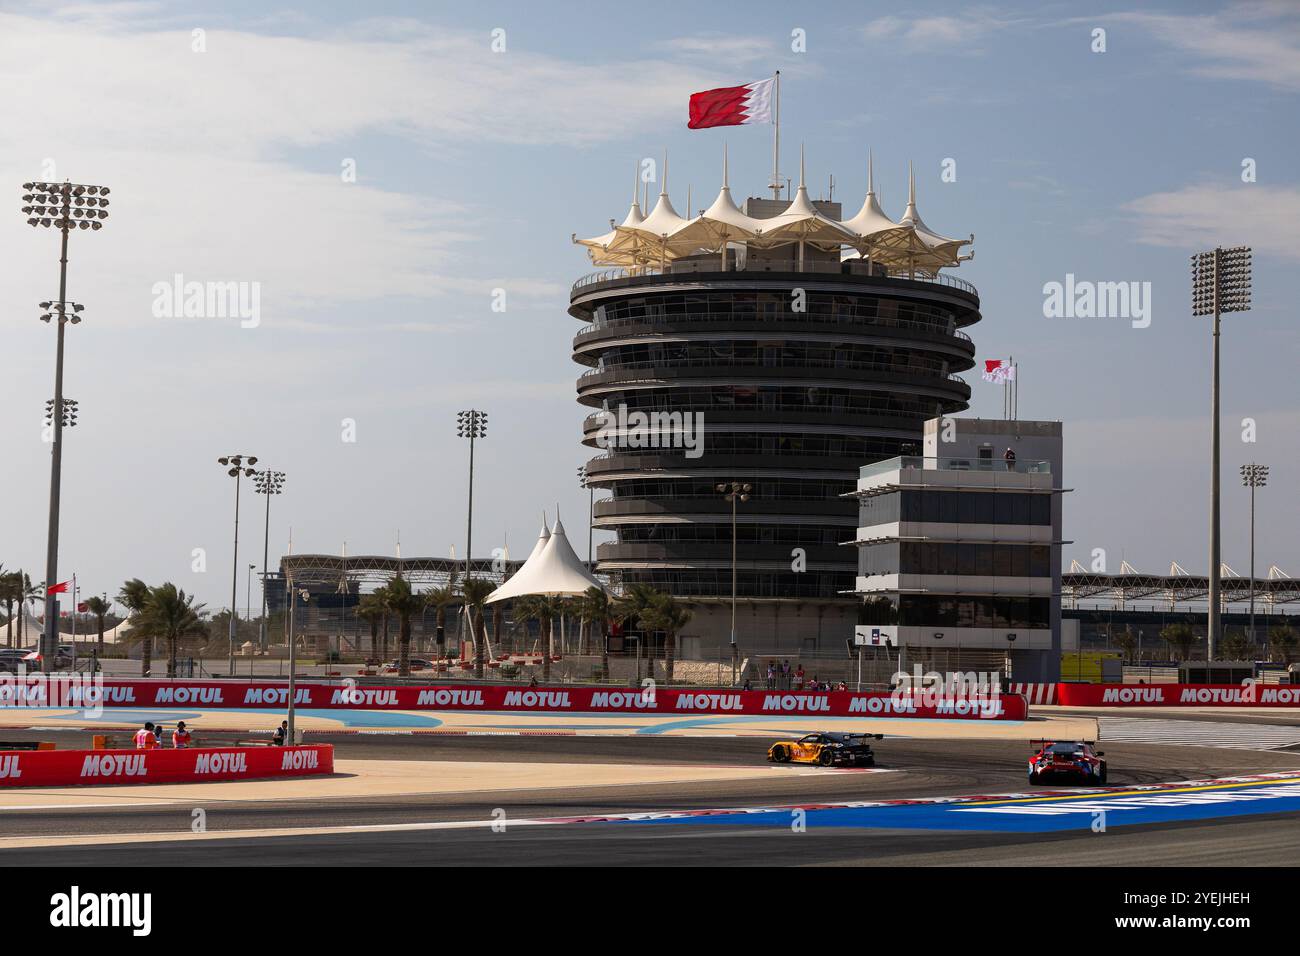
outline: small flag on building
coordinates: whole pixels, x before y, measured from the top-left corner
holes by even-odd
[[[689,128],[693,129],[774,122],[773,104],[776,77],[740,86],[715,89],[691,94],[689,102]]]
[[[985,360],[985,368],[981,375],[984,380],[997,384],[1005,384],[1015,380],[1015,366],[1008,361],[998,360]]]

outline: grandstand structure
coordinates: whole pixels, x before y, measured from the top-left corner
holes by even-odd
[[[1062,575],[1062,601],[1066,608],[1078,608],[1082,602],[1092,604],[1108,602],[1121,607],[1133,602],[1142,601],[1166,605],[1169,610],[1185,609],[1187,605],[1206,602],[1208,598],[1208,576],[1188,574],[1177,562],[1172,563],[1168,575],[1143,573],[1124,561],[1118,573],[1089,572],[1074,560],[1068,572]],[[1294,579],[1276,565],[1271,565],[1266,578],[1255,578],[1253,591],[1257,606],[1283,613],[1292,610],[1300,611],[1300,580]],[[1239,575],[1225,563],[1221,572],[1221,592],[1223,605],[1245,603],[1250,599],[1251,579]]]

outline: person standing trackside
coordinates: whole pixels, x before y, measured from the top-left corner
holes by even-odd
[[[1016,464],[1016,455],[1013,449],[1008,446],[1005,451],[1003,457],[1006,464],[1006,470],[1014,472]]]
[[[151,722],[146,722],[143,728],[136,732],[134,739],[136,750],[149,750],[156,749],[159,745],[158,739],[155,733],[155,725]]]
[[[272,746],[286,746],[288,730],[288,721],[284,720],[276,730],[273,737]]]
[[[173,732],[172,737],[172,745],[174,749],[190,749],[192,738],[191,734],[188,730],[184,721],[178,721],[176,728]]]

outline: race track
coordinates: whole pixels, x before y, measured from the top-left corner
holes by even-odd
[[[1289,786],[1300,792],[1300,753],[1199,744],[1192,719],[1187,743],[1144,743],[1139,727],[1127,726],[1128,740],[1101,743],[1111,767],[1108,793],[1027,794],[1024,771],[1029,745],[1023,741],[889,738],[876,744],[879,772],[769,765],[763,738],[647,734],[572,736],[411,734],[322,734],[319,740],[334,743],[339,774],[326,780],[266,782],[9,791],[0,802],[0,865],[194,865],[259,864],[536,865],[549,864],[678,865],[842,864],[851,865],[1234,865],[1291,863],[1300,851],[1300,816],[1292,805]],[[4,731],[5,739],[53,739],[61,747],[85,746],[85,731]],[[681,813],[690,815],[657,821],[574,822],[577,818]],[[1132,789],[1263,774],[1278,777],[1162,790]],[[1108,810],[1102,832],[1096,832],[1096,811],[1065,813],[1059,807],[1086,800]],[[978,796],[979,802],[947,800],[921,807],[893,807],[889,801]],[[700,815],[700,811],[768,808],[768,815]],[[205,832],[192,831],[196,809],[203,812]],[[792,826],[796,806],[803,812],[804,827]],[[866,801],[870,808],[825,806]],[[1169,732],[1152,724],[1153,737]]]

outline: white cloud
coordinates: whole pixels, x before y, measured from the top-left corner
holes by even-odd
[[[1136,215],[1137,239],[1148,244],[1181,248],[1211,247],[1217,245],[1250,244],[1257,253],[1300,261],[1300,245],[1297,241],[1296,223],[1300,220],[1300,187],[1275,187],[1256,183],[1231,186],[1217,184],[1188,185],[1180,190],[1151,194],[1126,203],[1123,209]]]
[[[930,50],[940,48],[967,47],[969,52],[977,52],[979,42],[992,33],[1024,21],[1005,19],[985,12],[969,11],[960,17],[940,16],[903,17],[890,15],[873,20],[863,28],[863,35],[870,41],[895,41],[908,51]]]
[[[1132,24],[1148,31],[1154,38],[1192,56],[1191,72],[1204,76],[1259,82],[1288,91],[1300,91],[1300,12],[1294,4],[1274,3],[1236,4],[1223,13],[1189,16],[1131,12],[1096,16],[1086,22],[1118,22]]]
[[[657,48],[673,53],[689,56],[700,56],[735,64],[744,64],[771,57],[776,49],[775,43],[767,37],[742,36],[719,33],[701,33],[671,39],[657,44]]]
[[[190,280],[260,282],[263,314],[270,317],[384,297],[488,296],[496,285],[508,288],[511,308],[529,308],[563,295],[565,288],[541,278],[474,276],[484,246],[498,225],[486,211],[453,199],[402,194],[373,179],[365,145],[374,134],[402,137],[433,156],[489,143],[585,145],[643,129],[685,111],[684,90],[713,83],[710,73],[653,62],[622,64],[617,71],[508,46],[509,53],[492,54],[488,37],[409,21],[364,21],[335,34],[301,37],[209,28],[204,53],[192,51],[190,28],[150,18],[158,8],[146,3],[66,8],[51,18],[0,13],[0,62],[4,63],[7,111],[0,133],[0,176],[9,183],[48,178],[107,184],[114,190],[106,230],[73,239],[77,288],[95,288],[95,308],[121,322],[150,322],[151,286],[180,272]],[[29,277],[52,275],[53,250],[15,216],[0,220],[0,256],[15,266],[0,277],[0,297],[17,302],[48,294]],[[318,169],[287,160],[287,150],[337,145],[339,154]],[[345,183],[339,174],[346,158],[357,160],[357,183]]]

